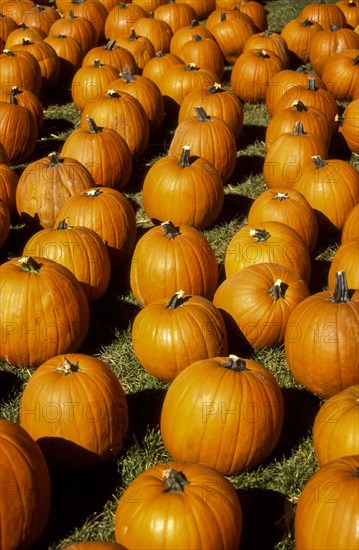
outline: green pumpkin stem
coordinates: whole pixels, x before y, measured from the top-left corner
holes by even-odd
[[[181,305],[184,301],[183,296],[184,298],[184,294],[185,294],[183,290],[179,290],[173,295],[169,301],[166,306],[167,309],[175,309]]]
[[[66,356],[64,356],[63,362],[55,369],[56,371],[61,373],[65,375],[68,375],[75,372],[79,372],[81,370],[78,366],[78,362],[72,363],[68,360]]]
[[[184,145],[182,151],[181,156],[178,163],[182,168],[187,167],[188,167],[191,165],[190,158],[190,148],[188,145]]]
[[[257,229],[251,229],[249,232],[250,236],[253,236],[256,242],[263,242],[267,241],[270,237],[271,235],[264,229],[259,229],[255,228]]]
[[[240,358],[235,355],[229,355],[226,362],[222,364],[222,367],[227,368],[234,371],[241,372],[245,371],[249,371],[249,370],[246,365],[246,361],[245,360]]]
[[[335,275],[336,282],[335,283],[335,288],[332,297],[328,300],[335,303],[345,303],[350,301],[348,285],[345,271],[338,271]]]
[[[273,33],[269,29],[268,27],[261,35],[262,37],[267,38],[271,37]]]
[[[19,258],[18,262],[23,270],[30,273],[39,273],[40,269],[43,266],[32,257],[24,257],[26,256]]]
[[[162,474],[162,478],[165,484],[163,492],[172,492],[183,493],[185,486],[190,484],[186,477],[183,473],[170,468],[171,469],[164,470]]]
[[[288,286],[280,279],[278,279],[268,291],[268,295],[269,294],[273,297],[274,301],[276,301],[281,298],[284,298],[286,289]]]
[[[203,107],[201,106],[195,106],[194,109],[197,115],[199,123],[200,122],[205,122],[210,120],[210,116],[207,115]]]
[[[169,220],[165,222],[160,223],[163,228],[165,236],[171,239],[175,238],[181,234],[179,229],[180,228],[175,226],[171,220]]]
[[[328,163],[319,155],[315,155],[313,156],[312,157],[312,161],[314,162],[315,166],[317,169],[325,167]]]
[[[274,199],[280,202],[285,200],[289,199],[289,195],[287,193],[277,192],[276,193]]]

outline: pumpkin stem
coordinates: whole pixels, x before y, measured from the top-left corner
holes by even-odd
[[[197,42],[199,42],[203,40],[203,39],[200,35],[196,34],[194,34],[193,36],[192,34],[192,39],[196,41]]]
[[[188,145],[184,145],[182,151],[181,156],[178,163],[182,168],[187,167],[188,167],[191,165],[190,160],[190,148]]]
[[[335,32],[338,31],[338,26],[334,23],[330,23],[329,25],[329,29],[331,32]]]
[[[252,236],[253,236],[256,242],[264,242],[268,240],[268,239],[271,235],[264,229],[251,229],[249,233],[251,237]]]
[[[350,301],[348,285],[345,271],[338,271],[335,275],[336,280],[335,287],[333,294],[334,295],[328,300],[335,303],[345,303]]]
[[[171,220],[169,220],[165,222],[160,223],[163,228],[165,236],[171,239],[173,239],[181,234],[179,229],[180,228],[175,226]]]
[[[68,13],[68,18],[69,20],[73,20],[77,18],[76,17],[74,13],[74,10],[71,8]]]
[[[298,121],[295,123],[294,134],[295,135],[307,135],[305,131],[304,130],[303,122],[302,121]]]
[[[59,155],[55,150],[48,155],[49,161],[49,165],[51,166],[55,166],[63,162],[59,157]]]
[[[185,70],[188,71],[198,70],[198,66],[194,63],[188,63],[187,65],[186,63]]]
[[[102,132],[102,128],[97,126],[97,125],[93,119],[88,115],[86,115],[86,119],[88,126],[89,132],[92,134],[97,134]]]
[[[102,64],[100,59],[95,59],[94,62],[94,67],[96,68],[100,68],[104,65]]]
[[[293,105],[295,108],[297,112],[307,112],[308,110],[307,106],[301,101],[299,100],[293,103]]]
[[[305,65],[303,64],[299,66],[296,70],[297,73],[308,73],[309,71],[308,72],[308,67]]]
[[[261,36],[265,38],[268,38],[272,36],[272,31],[268,30],[270,29],[268,27],[262,34]]]
[[[189,27],[190,28],[195,28],[193,27],[199,26],[199,21],[197,19],[193,19],[190,24]]]
[[[108,40],[108,41],[104,47],[105,50],[113,50],[114,46],[115,48],[116,41],[115,39],[112,39]]]
[[[311,157],[314,163],[316,168],[321,168],[325,167],[328,163],[319,155],[315,155]]]
[[[306,18],[301,24],[302,27],[309,27],[313,25],[314,24],[310,19]]]
[[[109,96],[111,98],[119,98],[120,96],[120,95],[117,91],[113,89],[109,89],[107,92],[107,96]]]
[[[263,49],[261,50],[256,53],[257,57],[264,58],[269,58],[270,56],[267,52],[267,51]]]
[[[289,195],[287,193],[277,192],[275,195],[274,199],[280,201],[280,202],[285,200],[289,199]]]
[[[179,290],[173,295],[165,307],[168,309],[175,309],[181,305],[185,300],[183,299],[184,295],[185,294],[183,290]]]
[[[199,123],[200,122],[205,122],[210,120],[210,116],[207,115],[203,107],[201,106],[195,106],[194,109],[197,115]]]
[[[126,81],[126,83],[130,83],[135,82],[136,79],[135,78],[131,73],[125,72],[118,73],[120,74],[118,75]]]
[[[96,188],[94,188],[84,192],[83,195],[87,197],[95,197],[99,196],[103,193],[100,189]]]
[[[269,294],[273,297],[274,301],[276,301],[281,298],[285,298],[285,292],[288,287],[281,279],[278,279],[268,291],[268,295]]]
[[[224,12],[222,12],[220,17],[220,21],[223,22],[227,20],[226,13]]]
[[[311,76],[309,76],[308,79],[308,84],[307,89],[311,91],[316,91],[315,78]]]
[[[171,469],[164,470],[162,474],[162,478],[165,484],[163,492],[172,492],[183,493],[185,486],[190,484],[186,477],[183,473],[170,468]]]
[[[18,261],[18,262],[24,271],[31,273],[39,273],[40,270],[42,266],[43,265],[38,262],[32,257],[21,257]]]
[[[128,37],[130,41],[135,41],[137,40],[137,36],[134,28],[132,28],[131,31],[131,33],[129,37]]]
[[[19,105],[18,101],[15,95],[15,94],[10,93],[9,98],[9,103],[13,105]]]
[[[223,364],[222,367],[227,368],[231,370],[240,372],[245,371],[249,371],[249,370],[246,366],[246,360],[242,359],[235,355],[229,355],[228,359],[227,359],[226,363]]]
[[[65,375],[80,371],[80,369],[78,366],[78,361],[74,362],[76,363],[71,363],[68,359],[65,355],[64,358],[63,363],[62,363],[57,367],[56,367],[55,371],[59,372]]]
[[[69,218],[65,218],[65,219],[61,220],[58,224],[56,228],[56,230],[60,230],[71,229],[71,225],[70,227],[66,222],[67,221],[65,220]]]
[[[164,55],[164,54],[161,50],[157,52],[156,52],[155,56],[158,57],[163,57]]]
[[[212,84],[208,90],[207,93],[211,95],[218,92],[223,91],[222,85],[219,83],[216,82]]]
[[[353,60],[353,62],[352,60],[353,65],[358,66],[359,64],[359,53]]]

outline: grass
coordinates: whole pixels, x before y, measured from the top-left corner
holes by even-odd
[[[124,450],[120,457],[108,465],[91,472],[68,472],[52,474],[52,509],[47,529],[35,550],[61,550],[71,542],[91,540],[113,541],[114,527],[114,515],[119,497],[124,489],[140,472],[155,464],[171,458],[164,447],[159,430],[159,422],[162,403],[168,384],[157,380],[142,368],[133,352],[131,337],[132,322],[139,308],[129,286],[129,265],[125,265],[121,277],[113,277],[103,300],[91,307],[91,324],[88,337],[81,351],[97,356],[106,362],[121,381],[127,395],[130,419],[130,433]],[[321,404],[321,400],[297,384],[287,366],[283,348],[254,351],[253,357],[272,372],[282,389],[285,403],[285,422],[279,443],[267,461],[254,470],[229,476],[237,491],[243,508],[244,526],[241,550],[290,550],[294,548],[293,535],[293,520],[296,502],[305,483],[318,467],[312,446],[311,429],[315,415]],[[264,136],[268,117],[264,105],[245,105],[244,127],[238,142],[238,167],[225,188],[225,200],[223,210],[217,222],[203,232],[214,249],[220,266],[223,260],[226,247],[233,235],[245,222],[252,201],[266,188],[261,172],[264,154]],[[60,148],[67,135],[78,125],[80,114],[71,102],[68,90],[58,89],[46,107],[44,128],[38,140],[38,146],[30,162]],[[19,422],[19,404],[21,395],[33,369],[20,369],[1,362],[0,367],[0,418]],[[173,128],[167,128],[149,148],[148,154],[135,166],[133,176],[125,192],[136,209],[138,229],[145,230],[152,225],[141,204],[141,179],[146,170],[159,156],[166,153],[165,146],[158,150],[157,143],[166,143]],[[278,32],[288,20],[295,17],[308,1],[274,0],[265,3],[269,13],[269,27]],[[324,286],[328,265],[338,245],[336,241],[320,240],[313,254],[314,280],[312,286],[319,290]],[[20,254],[27,235],[23,224],[14,222],[7,245],[1,253],[2,261]],[[354,155],[350,159],[354,165],[359,166]]]

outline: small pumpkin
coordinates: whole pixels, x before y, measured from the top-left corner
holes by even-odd
[[[320,465],[323,466],[328,463],[341,457],[359,454],[359,436],[357,428],[359,419],[359,384],[348,387],[330,398],[322,404],[315,418],[313,429],[313,443],[315,454]]]
[[[273,375],[264,367],[254,360],[244,359],[231,355],[227,357],[217,357],[194,362],[177,375],[167,391],[161,412],[160,429],[165,447],[175,459],[185,462],[199,462],[210,466],[226,476],[256,467],[264,461],[274,449],[278,441],[282,427],[284,413],[282,393]]]
[[[175,293],[171,298],[152,302],[142,308],[135,318],[132,329],[132,343],[135,354],[144,369],[151,374],[162,380],[172,380],[188,365],[197,360],[224,355],[228,352],[226,327],[219,311],[210,301],[200,296],[186,294],[180,290]]]

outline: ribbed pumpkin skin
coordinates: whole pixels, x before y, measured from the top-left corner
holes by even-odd
[[[348,214],[342,230],[341,243],[343,244],[352,240],[359,239],[359,201]]]
[[[359,434],[358,430],[359,414],[359,384],[349,387],[330,398],[323,404],[317,413],[313,427],[313,440],[314,450],[318,461],[321,466],[344,456],[359,454]]]
[[[0,545],[2,550],[27,550],[34,547],[44,530],[50,513],[51,499],[50,477],[47,465],[39,447],[26,431],[19,425],[4,419],[0,419],[0,449],[1,461],[0,478],[2,489],[2,497],[0,503]]]
[[[347,49],[334,55],[326,60],[323,69],[322,77],[328,89],[336,100],[341,101],[352,101],[359,98],[358,84],[359,64],[359,44],[357,49]],[[358,38],[359,43],[359,36],[355,33]]]
[[[304,6],[300,13],[300,18],[307,18],[320,24],[324,30],[329,29],[331,24],[335,24],[337,27],[341,28],[346,26],[345,16],[341,9],[337,5],[323,2],[311,2],[305,6]]]
[[[185,295],[179,298],[175,306],[170,307],[172,300],[165,299],[148,304],[135,317],[132,330],[132,341],[134,351],[143,368],[158,378],[166,380],[172,380],[188,365],[197,360],[226,355],[228,351],[227,346],[227,332],[222,316],[212,302],[202,297],[193,295]]]
[[[309,62],[309,54],[311,42],[315,35],[323,29],[317,22],[304,19],[298,17],[287,22],[281,30],[281,35],[286,41],[290,53],[292,53],[304,62]]]
[[[216,257],[212,248],[206,238],[197,230],[190,226],[182,226],[178,228],[179,234],[175,236],[165,236],[165,228],[161,226],[155,226],[146,232],[137,243],[132,258],[130,273],[130,285],[137,301],[143,306],[153,301],[172,296],[178,289],[182,289],[187,294],[199,295],[211,300],[217,287],[218,277],[218,267]]]
[[[337,271],[345,271],[349,288],[359,290],[359,238],[343,243],[339,246],[334,255],[331,262],[328,275],[328,289],[333,290],[335,286],[335,275]]]
[[[68,268],[75,276],[84,290],[89,302],[93,302],[99,300],[105,292],[109,284],[110,278],[110,261],[106,245],[100,236],[91,229],[84,227],[70,227],[65,222],[52,229],[44,229],[35,233],[27,242],[23,251],[23,256],[35,256],[44,257],[55,261]]]
[[[209,465],[225,475],[246,470],[258,466],[267,457],[277,444],[282,427],[284,412],[281,390],[272,374],[258,363],[252,360],[245,360],[245,370],[237,370],[225,367],[230,357],[218,357],[192,363],[177,376],[168,389],[162,408],[160,426],[162,436],[166,449],[177,460],[185,462],[200,462]]]
[[[298,382],[314,393],[322,397],[329,398],[347,387],[359,383],[359,356],[358,349],[359,327],[359,293],[352,294],[350,301],[343,303],[336,303],[328,300],[334,296],[332,291],[323,291],[312,295],[301,302],[290,315],[287,325],[284,345],[286,358],[289,368]]]
[[[68,269],[52,260],[41,258],[34,258],[40,265],[39,271],[27,271],[23,268],[19,258],[13,258],[0,266],[0,316],[2,331],[1,359],[15,365],[22,367],[37,366],[48,359],[58,354],[77,351],[87,335],[89,324],[89,308],[87,298],[80,284]]]
[[[16,171],[9,165],[2,161],[0,164],[0,199],[4,201],[7,205],[11,216],[15,215],[16,209],[16,189],[18,182],[19,177]]]
[[[359,35],[352,30],[353,29],[332,27],[329,29],[317,34],[313,39],[310,50],[310,62],[314,70],[321,76],[323,75],[323,69],[327,61],[338,53],[344,50],[359,48]],[[331,86],[327,88],[332,94]],[[327,85],[328,81],[326,79],[325,84]]]
[[[345,109],[343,114],[340,118],[340,123],[338,131],[342,135],[348,146],[351,151],[359,155],[359,140],[358,136],[359,132],[359,99],[350,102]]]
[[[115,516],[115,540],[124,545],[125,548],[153,550],[204,550],[211,548],[218,550],[238,550],[242,531],[242,511],[236,492],[230,482],[219,473],[202,464],[188,464],[174,461],[155,465],[138,475],[125,491],[119,501]],[[183,486],[183,492],[166,491],[167,484],[163,478],[164,473],[170,469],[183,474],[189,483]],[[132,496],[135,488],[136,497]]]
[[[175,225],[190,225],[201,230],[211,225],[218,217],[222,209],[224,200],[224,190],[222,181],[218,172],[211,163],[202,157],[190,158],[188,152],[188,165],[174,156],[162,157],[153,164],[145,176],[142,189],[142,198],[143,206],[149,218],[158,220],[162,222],[171,219]]]
[[[57,226],[64,218],[70,226],[84,226],[94,230],[102,238],[106,245],[109,253],[111,264],[111,268],[119,268],[131,255],[135,246],[136,236],[136,220],[135,213],[131,204],[127,197],[120,192],[114,189],[106,187],[92,188],[84,192],[79,193],[70,199],[64,204],[59,213],[56,222]]]
[[[310,252],[314,249],[318,235],[318,226],[316,217],[313,209],[303,195],[294,189],[281,190],[277,189],[268,189],[260,194],[254,201],[248,213],[247,221],[250,225],[254,225],[256,222],[275,221],[287,224],[295,230],[304,240]]]
[[[252,225],[248,224],[237,231],[231,240],[227,247],[224,260],[226,276],[227,277],[249,265],[266,262],[273,262],[282,265],[299,274],[303,280],[308,284],[311,272],[311,263],[308,250],[303,240],[294,229],[281,222],[273,221],[267,221],[265,222],[259,222]],[[261,241],[257,231],[264,231],[270,235],[265,240]],[[255,234],[251,234],[254,230]]]
[[[357,521],[359,512],[358,505],[359,478],[358,474],[359,462],[359,455],[352,455],[335,460],[320,468],[308,481],[303,489],[298,501],[295,517],[295,550],[319,550],[335,548],[337,550],[356,550],[358,546],[358,538]]]
[[[12,86],[16,86],[20,89],[23,89],[31,91],[39,97],[41,86],[41,70],[38,62],[33,55],[26,51],[12,52],[8,53],[0,53],[0,75],[2,83],[6,83],[10,90]]]
[[[15,98],[15,103],[10,103],[6,101],[0,101],[0,141],[5,149],[9,163],[14,164],[26,161],[35,150],[38,132],[38,124],[32,112],[18,103]]]
[[[80,469],[110,461],[121,452],[128,430],[128,411],[125,393],[119,380],[106,363],[94,357],[78,353],[71,353],[64,355],[57,355],[40,365],[30,378],[23,393],[20,404],[20,423],[39,444],[49,464],[62,469]]]
[[[272,263],[262,263],[246,267],[223,281],[217,289],[213,301],[214,305],[221,311],[225,319],[228,319],[228,334],[232,328],[231,341],[239,346],[238,342],[243,341],[250,344],[255,350],[283,344],[286,325],[290,314],[299,303],[310,295],[307,285],[300,277],[285,267]],[[275,284],[278,280],[282,281],[276,288]]]

